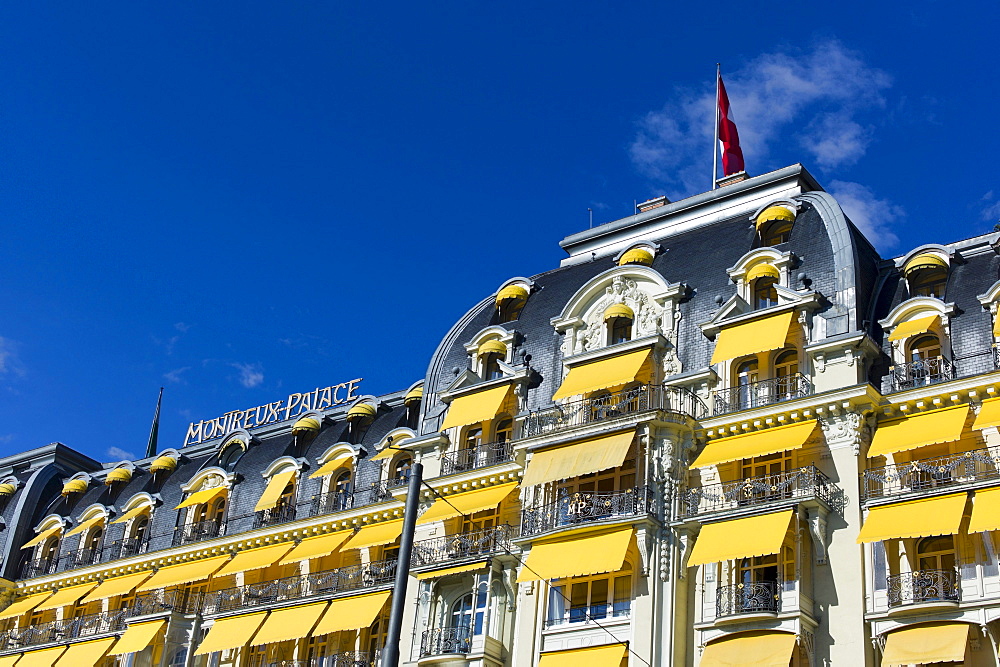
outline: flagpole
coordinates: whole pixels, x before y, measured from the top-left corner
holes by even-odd
[[[721,75],[721,70],[720,63],[717,63],[716,91],[715,100],[715,117],[714,130],[713,153],[713,165],[712,190],[717,189],[717,183],[719,148],[719,83]]]

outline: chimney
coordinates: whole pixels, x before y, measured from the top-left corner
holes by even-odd
[[[650,199],[637,205],[638,212],[646,212],[653,209],[665,206],[665,205],[670,203],[666,196],[662,196]]]
[[[741,182],[748,179],[749,177],[745,171],[740,171],[717,180],[716,182],[718,187],[723,187]]]

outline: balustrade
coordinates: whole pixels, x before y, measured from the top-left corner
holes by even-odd
[[[954,379],[954,368],[950,361],[940,356],[890,366],[888,379],[889,391],[893,392],[925,386]]]
[[[442,627],[424,631],[421,636],[420,657],[455,654],[467,654],[471,648],[472,633],[470,628],[466,626],[458,626],[456,627]]]
[[[208,520],[204,521],[183,524],[176,529],[172,540],[173,546],[177,546],[185,544],[214,538],[225,535],[226,525],[224,521]]]
[[[656,512],[656,495],[653,489],[648,487],[638,487],[607,493],[576,492],[571,494],[562,488],[557,492],[559,496],[556,501],[522,510],[521,531],[522,536],[540,533],[562,527],[597,521],[639,516]]]
[[[775,474],[748,478],[726,483],[714,484],[689,489],[680,494],[678,512],[681,518],[757,505],[766,504],[788,500],[814,497],[824,501],[832,509],[839,511],[843,506],[845,497],[843,491],[824,474],[811,466]]]
[[[477,446],[442,455],[441,460],[441,475],[448,475],[480,468],[487,467],[510,461],[513,455],[512,443],[508,441],[483,444]]]
[[[256,512],[254,518],[253,525],[253,529],[276,525],[295,520],[296,516],[296,506],[292,503],[278,505],[273,508]]]
[[[755,613],[776,613],[780,611],[781,596],[779,583],[774,581],[762,581],[758,582],[743,582],[733,585],[718,587],[716,601],[716,616],[722,617],[740,614]]]
[[[714,414],[719,414],[760,407],[811,395],[813,388],[807,377],[799,372],[791,374],[749,383],[728,389],[713,391],[713,404]]]
[[[909,605],[929,602],[946,601],[955,602],[959,601],[961,592],[958,574],[955,570],[918,570],[910,572],[887,577],[887,594],[888,604],[890,608],[903,605]]]
[[[69,619],[33,624],[21,629],[13,629],[0,634],[0,652],[51,643],[66,642],[80,638],[119,632],[125,630],[125,611],[119,610],[112,612],[105,612],[81,616]]]
[[[513,526],[504,524],[495,527],[423,540],[415,542],[413,546],[411,567],[442,563],[492,554],[510,549],[510,539],[513,534]]]
[[[994,446],[937,457],[927,458],[880,467],[867,469],[861,474],[863,498],[881,497],[901,493],[927,491],[943,487],[978,481],[1000,479],[1000,447]]]

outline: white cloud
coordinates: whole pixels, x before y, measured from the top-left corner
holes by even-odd
[[[191,325],[189,325],[183,322],[179,322],[174,324],[174,328],[181,333],[185,333],[191,329]]]
[[[23,376],[25,372],[18,355],[19,343],[8,338],[0,337],[0,374],[11,374],[19,376]]]
[[[134,460],[136,457],[134,453],[126,451],[118,447],[113,446],[108,448],[107,453],[110,459],[118,461],[123,460]]]
[[[904,210],[898,205],[884,199],[878,199],[870,189],[859,183],[836,180],[829,184],[828,191],[838,202],[847,216],[875,246],[879,250],[887,249],[896,245],[900,239],[890,229],[893,222],[905,216]]]
[[[233,363],[232,366],[240,371],[239,380],[240,384],[246,388],[253,388],[262,384],[264,380],[263,370],[260,364],[253,364]]]
[[[803,54],[789,50],[761,54],[736,70],[723,73],[746,162],[751,172],[761,173],[767,166],[775,143],[795,133],[798,145],[823,169],[852,164],[865,154],[872,138],[872,127],[862,119],[864,112],[885,107],[884,91],[892,84],[888,74],[866,64],[861,55],[837,41],[824,41]],[[670,194],[678,197],[708,189],[714,118],[714,82],[710,81],[700,90],[677,89],[662,109],[648,113],[639,123],[637,135],[629,148],[632,161],[643,174],[679,191]]]
[[[984,205],[980,212],[981,219],[987,222],[994,223],[1000,222],[1000,201],[994,201],[994,191],[991,190],[983,196],[981,201]]]
[[[192,368],[188,366],[175,369],[167,372],[163,376],[168,382],[175,383],[185,383],[181,375]]]

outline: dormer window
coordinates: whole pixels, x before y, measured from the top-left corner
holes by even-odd
[[[754,309],[762,309],[778,305],[776,285],[777,285],[777,279],[769,276],[756,279],[753,284],[753,293]]]
[[[904,264],[902,272],[908,283],[909,292],[911,297],[929,297],[943,299],[947,282],[949,266],[947,261],[935,253],[921,253],[911,258]]]
[[[492,380],[502,378],[504,374],[500,364],[501,361],[506,359],[507,351],[507,346],[499,340],[486,340],[478,349],[477,355],[478,355],[482,376],[484,380]]]
[[[914,362],[923,361],[940,357],[942,353],[942,349],[938,337],[932,334],[929,334],[915,339],[910,345],[910,360]]]
[[[495,305],[497,314],[497,323],[500,324],[510,322],[517,319],[529,296],[529,291],[526,286],[519,284],[510,284],[498,291],[495,301]]]
[[[608,344],[612,345],[626,342],[632,339],[634,316],[633,310],[624,304],[615,304],[605,310],[604,317],[608,333]]]
[[[772,246],[788,242],[796,216],[795,211],[784,205],[775,205],[765,208],[757,217],[755,223],[763,246]]]
[[[237,463],[243,454],[244,449],[242,441],[236,440],[232,440],[225,445],[219,456],[219,466],[228,472],[234,472]]]

